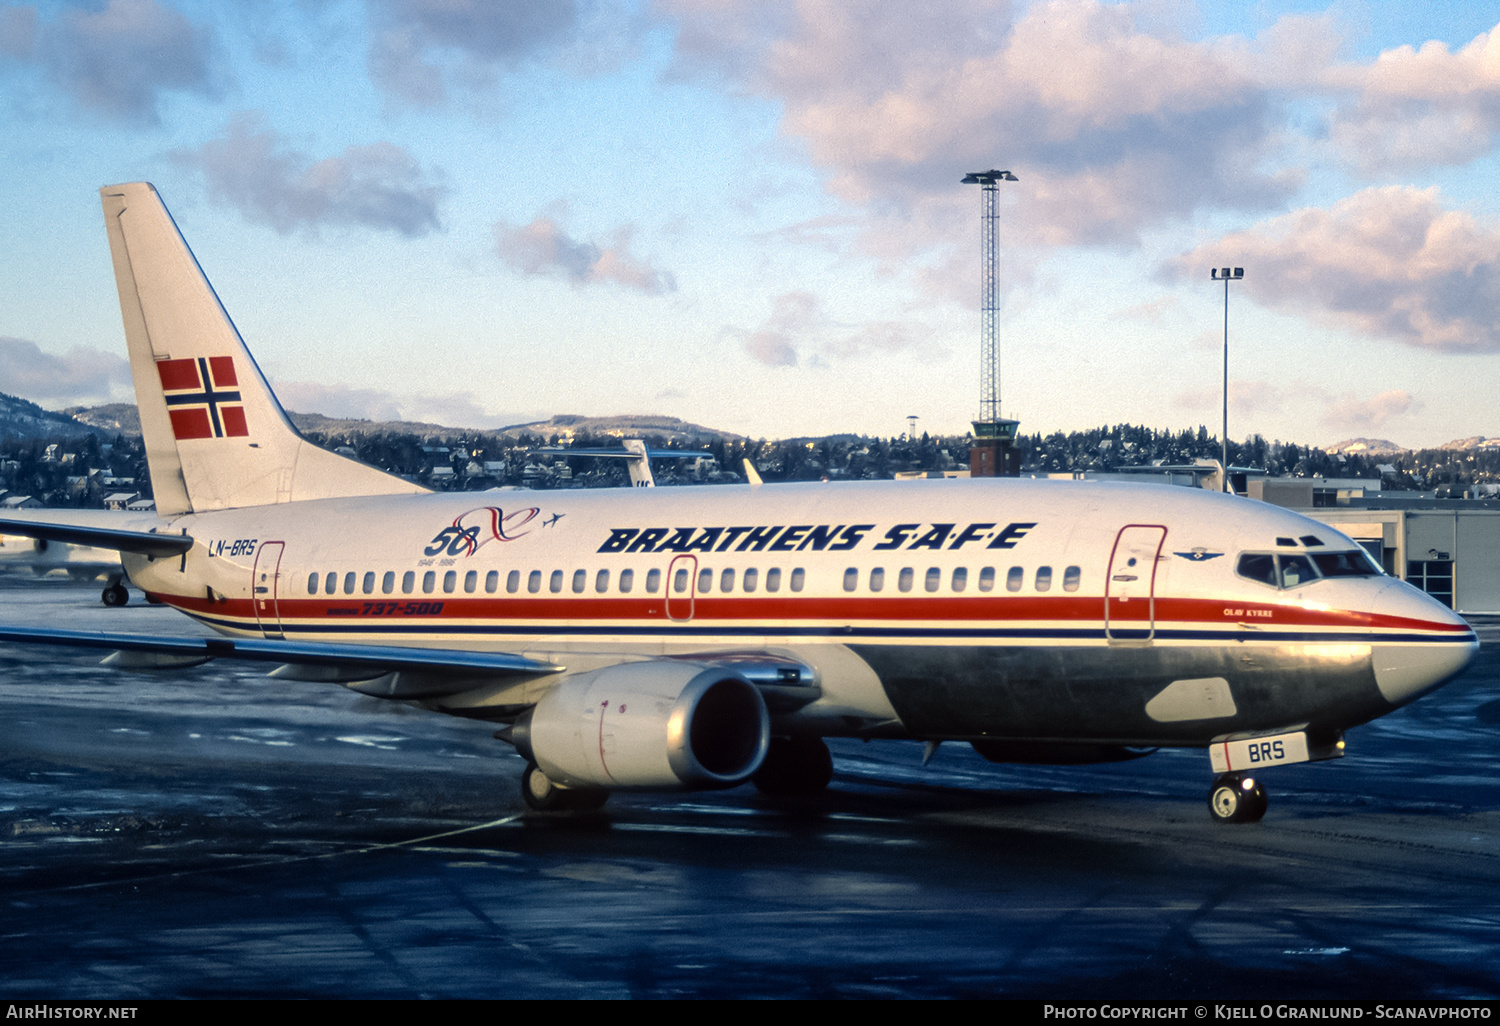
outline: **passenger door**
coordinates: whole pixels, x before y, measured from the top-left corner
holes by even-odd
[[[1154,591],[1157,563],[1168,529],[1163,525],[1126,525],[1118,534],[1111,553],[1105,591],[1105,628],[1108,641],[1150,641],[1154,635]]]
[[[252,571],[252,601],[257,621],[266,638],[282,638],[282,633],[279,618],[278,591],[279,565],[284,552],[284,543],[279,541],[263,542],[257,551],[254,567]]]

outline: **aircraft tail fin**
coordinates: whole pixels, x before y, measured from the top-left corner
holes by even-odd
[[[305,440],[288,419],[152,184],[132,183],[100,189],[157,511],[168,514],[333,497],[420,493],[422,487],[320,448]]]

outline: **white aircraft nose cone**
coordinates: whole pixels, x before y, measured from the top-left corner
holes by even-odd
[[[1400,629],[1408,638],[1372,645],[1372,665],[1379,689],[1386,700],[1397,706],[1403,705],[1434,689],[1464,670],[1478,653],[1478,640],[1464,620],[1440,603],[1415,588],[1400,582],[1389,582],[1376,597],[1373,612],[1383,621],[1382,625]],[[1432,640],[1409,640],[1410,634],[1430,632]]]

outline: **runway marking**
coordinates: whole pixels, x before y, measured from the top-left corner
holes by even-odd
[[[370,845],[314,855],[290,855],[256,859],[252,856],[232,867],[220,866],[206,866],[196,869],[175,871],[149,876],[121,878],[26,892],[31,893],[64,893],[158,880],[183,878],[208,873],[219,873],[227,869],[250,869],[294,864],[300,862],[325,860],[415,847],[429,842],[508,825],[522,819],[524,814],[516,813],[496,820],[401,841]]]
[[[612,825],[612,829],[620,831],[653,832],[729,836],[776,836],[782,832],[738,828],[636,823],[617,823]]]

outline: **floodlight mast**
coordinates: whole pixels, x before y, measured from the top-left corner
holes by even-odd
[[[1230,280],[1241,280],[1244,276],[1244,269],[1240,267],[1231,268],[1226,267],[1211,269],[1211,279],[1224,281],[1224,335],[1223,358],[1223,418],[1221,436],[1221,463],[1224,492],[1232,491],[1229,472],[1227,412],[1229,352],[1228,347],[1228,288]]]
[[[1019,181],[1009,170],[994,170],[967,173],[961,184],[978,184],[982,191],[982,235],[981,246],[983,270],[982,302],[980,406],[979,417],[974,423],[976,445],[971,450],[971,472],[975,477],[1019,473],[1019,463],[1011,447],[1018,422],[1003,420],[1001,414],[1000,383],[1000,356],[997,327],[996,196],[998,183]]]
[[[981,247],[983,268],[980,408],[979,420],[994,423],[1001,418],[1000,397],[1000,357],[997,329],[996,200],[997,184],[1002,181],[1012,182],[1019,180],[1009,171],[970,172],[963,179],[962,184],[980,184],[982,191],[982,234]]]

